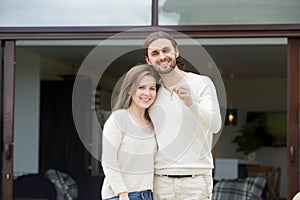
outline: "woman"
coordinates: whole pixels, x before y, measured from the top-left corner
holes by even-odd
[[[156,72],[149,65],[143,64],[134,67],[128,71],[122,83],[119,94],[111,115],[104,124],[103,133],[103,139],[102,164],[105,177],[102,189],[102,198],[108,200],[137,200],[139,199],[152,200],[153,177],[154,163],[154,155],[157,149],[156,141],[152,124],[148,114],[148,109],[154,101],[156,96],[158,77]]]

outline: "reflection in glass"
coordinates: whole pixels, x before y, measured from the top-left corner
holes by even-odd
[[[151,21],[151,0],[131,0],[130,3],[120,0],[111,0],[107,1],[95,0],[88,0],[84,1],[80,0],[67,0],[63,1],[55,0],[45,0],[41,1],[37,0],[29,0],[25,1],[19,0],[0,0],[0,27],[6,27],[11,26],[15,27],[20,26],[117,26],[140,25],[150,25]]]
[[[202,1],[194,0],[185,1],[179,0],[159,0],[159,25],[197,25],[220,24],[281,24],[300,23],[300,1],[294,0],[288,0],[284,1],[280,0],[271,0],[267,1],[257,0],[200,0]]]

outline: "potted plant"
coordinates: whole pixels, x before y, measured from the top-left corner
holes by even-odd
[[[232,141],[232,142],[237,144],[238,147],[237,147],[236,151],[242,151],[250,160],[254,160],[255,158],[255,151],[259,149],[262,145],[263,146],[271,144],[272,140],[271,136],[267,133],[267,129],[264,123],[263,123],[259,120],[255,120],[252,122],[248,123],[243,126],[242,127],[239,131],[241,134],[236,136]]]

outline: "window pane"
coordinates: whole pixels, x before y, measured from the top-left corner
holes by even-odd
[[[159,0],[159,25],[195,25],[218,24],[281,24],[300,23],[300,1],[296,0],[229,0],[191,0],[187,1],[177,0]]]
[[[5,27],[11,26],[15,27],[22,26],[119,26],[142,25],[151,25],[151,0],[131,0],[130,3],[123,0],[108,0],[110,1],[102,0],[66,0],[62,1],[58,0],[29,0],[25,1],[21,0],[0,0],[0,26]]]

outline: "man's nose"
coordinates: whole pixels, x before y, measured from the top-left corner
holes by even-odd
[[[165,53],[161,51],[160,53],[159,51],[159,58],[164,58],[165,57]]]

